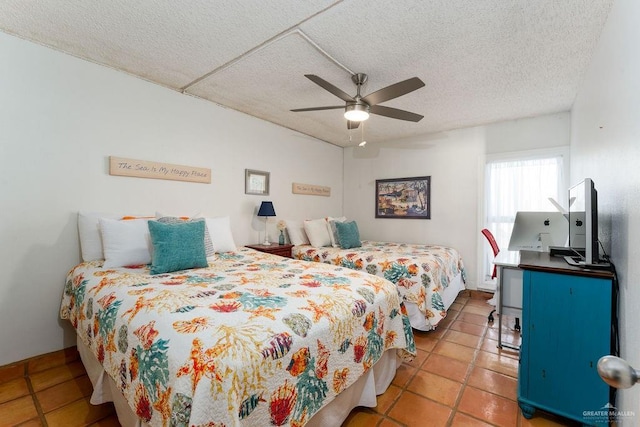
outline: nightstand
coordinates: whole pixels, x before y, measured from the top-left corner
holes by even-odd
[[[276,244],[265,245],[261,244],[256,244],[252,245],[245,245],[246,247],[262,252],[281,256],[283,257],[292,258],[292,249],[293,245],[289,244],[282,245]]]

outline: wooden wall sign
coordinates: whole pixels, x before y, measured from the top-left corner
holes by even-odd
[[[330,196],[331,192],[330,187],[316,185],[296,183],[292,183],[292,193],[297,194],[311,195],[322,196]]]
[[[109,156],[109,175],[170,180],[203,183],[211,183],[211,169],[164,163]]]

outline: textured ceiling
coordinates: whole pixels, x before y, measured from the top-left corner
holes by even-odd
[[[570,110],[613,0],[406,0],[390,2],[386,0],[271,0],[267,1],[155,0],[132,1],[64,0],[0,0],[0,30],[71,54],[136,75],[158,84],[223,105],[341,146],[356,145],[364,135],[367,141],[390,143],[405,138],[493,122]],[[295,113],[289,109],[344,104],[341,100],[305,78],[303,74],[316,74],[349,94],[355,95],[355,85],[351,82],[350,72],[363,72],[370,76],[362,91],[364,95],[416,75],[427,85],[416,91],[381,104],[425,115],[418,124],[374,115],[360,129],[348,131],[342,109]]]

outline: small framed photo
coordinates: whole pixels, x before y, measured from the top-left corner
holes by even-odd
[[[430,176],[376,180],[376,187],[375,218],[430,219],[431,206],[430,205]]]
[[[245,194],[262,195],[269,195],[269,178],[270,174],[269,172],[247,169],[245,169]]]

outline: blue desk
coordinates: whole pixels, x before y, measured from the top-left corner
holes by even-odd
[[[612,333],[615,329],[614,276],[610,270],[591,270],[568,265],[563,258],[550,257],[548,253],[521,251],[521,266],[523,270],[524,286],[522,329],[522,338],[518,379],[518,403],[525,418],[531,419],[537,409],[567,417],[584,425],[604,427],[609,426],[608,405],[614,404],[612,389],[598,376],[597,365],[599,358],[612,352]],[[629,424],[638,425],[631,420]]]
[[[520,251],[501,251],[493,262],[497,266],[496,305],[496,310],[498,314],[498,348],[508,347],[519,351],[520,347],[502,343],[502,314],[522,318],[523,286],[523,272],[518,266],[520,263]]]

